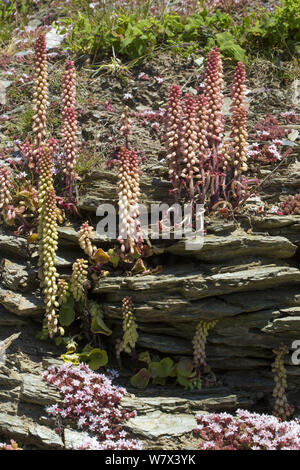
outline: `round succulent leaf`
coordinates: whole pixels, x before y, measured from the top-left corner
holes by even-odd
[[[150,375],[149,371],[145,368],[142,368],[139,372],[132,377],[131,376],[130,382],[132,386],[137,388],[142,389],[146,388],[149,383],[150,379]]]
[[[161,377],[169,377],[172,370],[174,365],[174,361],[170,358],[169,357],[162,359],[160,362],[162,373]]]
[[[151,362],[149,365],[149,371],[151,378],[161,377],[165,376],[163,374],[164,372],[160,362]]]
[[[97,370],[101,367],[102,367],[108,363],[108,358],[107,353],[105,350],[101,350],[98,348],[96,348],[91,351],[86,360],[89,366],[92,370]]]

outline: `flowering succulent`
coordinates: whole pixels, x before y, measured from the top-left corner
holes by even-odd
[[[287,199],[279,204],[279,208],[280,212],[284,215],[294,214],[295,215],[300,215],[300,194],[297,194],[294,196],[291,195],[287,197]]]
[[[200,450],[300,450],[300,423],[296,421],[283,422],[274,416],[264,414],[252,413],[246,410],[236,410],[236,417],[227,413],[211,414],[203,414],[196,417],[198,424],[194,433],[201,438]]]
[[[85,221],[81,226],[79,232],[79,238],[78,236],[80,246],[84,252],[84,253],[90,257],[92,257],[96,249],[96,247],[92,245],[91,240],[90,240],[93,229],[89,224],[87,220],[86,222]]]
[[[215,47],[210,50],[208,57],[205,75],[205,94],[208,99],[208,103],[207,104],[209,117],[210,117],[208,125],[208,141],[211,146],[216,146],[221,142],[224,129],[224,117],[222,113],[223,99],[223,90],[224,86],[223,75],[223,67],[219,48]]]
[[[11,192],[13,188],[13,185],[11,180],[12,178],[11,172],[9,168],[5,167],[1,167],[0,170],[0,210],[3,215],[6,215],[9,205],[12,199],[12,195]]]
[[[52,153],[48,147],[41,147],[39,150],[39,179],[38,202],[38,214],[39,212],[38,225],[39,253],[39,265],[41,269],[41,283],[45,297],[46,309],[46,320],[50,338],[58,331],[58,321],[56,313],[56,309],[59,305],[56,299],[57,293],[57,284],[58,274],[55,266],[56,262],[56,253],[58,245],[58,238],[57,225],[58,211],[55,192],[53,186],[53,169],[51,157]]]
[[[46,40],[45,35],[41,34],[37,39],[35,45],[35,66],[34,89],[33,101],[34,105],[33,128],[32,128],[34,136],[34,150],[36,151],[44,141],[46,136],[46,111],[48,96],[48,81],[47,63]]]
[[[85,298],[85,290],[87,281],[88,267],[88,262],[84,259],[78,259],[73,263],[72,270],[72,274],[70,284],[70,290],[75,300],[78,302]]]
[[[58,274],[55,266],[56,262],[56,253],[58,244],[57,221],[57,216],[56,195],[53,187],[46,188],[42,209],[39,214],[39,226],[38,230],[39,240],[39,265],[42,269],[41,282],[46,304],[46,319],[50,337],[52,337],[58,330],[58,320],[56,310],[59,305],[56,299],[57,295],[57,284]]]
[[[135,412],[130,412],[120,409],[119,404],[122,397],[126,394],[126,389],[113,385],[110,378],[102,374],[94,373],[86,364],[80,364],[74,367],[71,363],[66,363],[57,369],[51,367],[43,374],[46,381],[51,384],[56,386],[64,396],[62,404],[49,406],[47,409],[48,414],[55,417],[59,417],[72,420],[76,422],[78,429],[88,431],[91,437],[85,441],[78,443],[78,449],[87,450],[87,449],[104,450],[137,450],[141,449],[141,445],[138,441],[126,439],[126,433],[122,428],[123,423],[135,415]],[[111,371],[112,378],[117,375],[115,371]]]
[[[125,146],[128,150],[129,146],[129,137],[132,133],[132,127],[131,129],[132,121],[129,117],[129,110],[128,106],[125,106],[123,113],[121,117],[121,123],[120,132],[123,137],[124,137],[125,141]]]
[[[179,197],[180,183],[180,176],[181,172],[180,168],[181,164],[180,143],[181,131],[181,117],[182,113],[181,104],[181,88],[177,85],[173,85],[170,90],[168,106],[166,116],[166,146],[167,152],[166,156],[169,168],[169,178],[175,190],[175,197]]]
[[[119,170],[118,173],[119,200],[120,232],[118,239],[121,244],[121,251],[124,253],[128,251],[133,254],[135,247],[139,247],[142,241],[142,237],[138,218],[139,214],[138,207],[138,201],[140,196],[139,175],[139,167],[137,155],[135,151],[126,149],[126,147],[122,147],[119,152],[118,157]]]
[[[194,174],[199,172],[199,161],[196,155],[198,148],[198,133],[196,115],[195,102],[193,96],[190,94],[186,94],[184,98],[184,114],[182,122],[181,143],[184,167],[181,176],[185,179],[188,189],[190,200],[193,200],[195,191],[194,188]]]
[[[243,171],[247,171],[247,128],[245,102],[245,93],[246,89],[245,84],[246,74],[244,65],[240,62],[236,66],[231,93],[231,110],[232,114],[231,119],[231,136],[233,144],[233,157],[234,179],[238,181],[241,179],[241,175]]]
[[[122,302],[122,309],[123,331],[123,338],[119,348],[119,352],[124,351],[130,354],[135,347],[138,336],[137,330],[137,326],[134,315],[132,301],[130,297],[125,297]]]
[[[61,278],[59,278],[57,284],[57,293],[58,301],[59,305],[62,305],[67,300],[69,292],[69,283],[65,280]]]
[[[63,121],[65,120],[67,111],[69,108],[74,109],[76,108],[76,73],[74,63],[72,60],[67,60],[65,64],[65,70],[62,82],[62,117]]]
[[[275,399],[275,404],[273,412],[274,416],[285,420],[293,414],[294,410],[293,406],[289,405],[287,400],[286,393],[287,384],[286,375],[286,370],[284,364],[284,357],[289,351],[287,346],[283,345],[278,349],[273,351],[275,355],[275,360],[272,365],[272,369],[274,376],[275,386],[273,392],[273,396]]]
[[[65,159],[64,164],[65,164],[64,171],[66,179],[66,184],[69,195],[71,195],[71,186],[73,182],[77,177],[77,175],[74,170],[74,167],[76,163],[77,151],[77,124],[76,101],[76,75],[74,63],[72,60],[67,60],[65,66],[65,70],[62,82],[62,128],[61,133]]]
[[[65,111],[65,115],[62,133],[62,139],[65,159],[64,163],[65,165],[64,172],[66,176],[66,183],[69,188],[72,182],[76,179],[77,175],[74,171],[75,163],[76,165],[77,149],[77,117],[76,112],[74,108],[69,108]]]
[[[194,359],[194,367],[199,370],[206,367],[207,363],[206,362],[206,355],[205,350],[206,342],[209,330],[215,326],[217,322],[216,320],[208,321],[200,320],[196,328],[196,331],[193,339]]]

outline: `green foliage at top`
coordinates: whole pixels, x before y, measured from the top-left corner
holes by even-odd
[[[217,43],[224,54],[237,60],[246,60],[246,54],[236,42],[234,37],[228,32],[225,36],[219,33],[220,29],[226,29],[230,27],[232,21],[229,15],[218,11],[213,15],[209,15],[204,9],[201,13],[184,18],[176,14],[165,13],[162,18],[158,19],[153,17],[139,18],[136,13],[128,15],[120,13],[113,24],[97,16],[91,16],[78,12],[76,17],[62,19],[58,28],[62,34],[67,33],[66,46],[76,53],[88,53],[97,59],[106,53],[111,53],[113,49],[116,54],[130,60],[139,58],[152,53],[158,47],[183,51],[190,51],[201,46],[210,48],[212,41]]]
[[[66,46],[74,52],[90,54],[94,59],[99,59],[105,54],[114,52],[128,60],[137,59],[153,53],[158,47],[186,54],[196,51],[200,47],[209,49],[217,44],[223,55],[232,59],[247,62],[247,55],[260,49],[262,53],[278,46],[278,51],[287,50],[298,50],[300,38],[300,4],[298,0],[283,0],[281,7],[277,7],[274,14],[262,8],[259,12],[246,13],[238,19],[218,10],[213,14],[204,9],[198,13],[183,17],[176,13],[165,13],[159,17],[148,16],[147,12],[131,12],[119,10],[113,15],[97,13],[96,11],[91,14],[88,9],[76,12],[76,14],[60,20],[58,28],[62,33],[67,33]]]

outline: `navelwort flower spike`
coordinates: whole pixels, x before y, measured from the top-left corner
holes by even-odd
[[[77,302],[84,300],[87,280],[88,270],[88,262],[84,259],[78,259],[73,263],[72,270],[72,274],[70,284],[70,290],[74,298]]]
[[[57,284],[58,274],[55,266],[56,262],[56,256],[58,235],[57,230],[57,216],[56,195],[53,187],[49,187],[45,192],[43,199],[43,205],[39,217],[39,237],[40,241],[39,248],[39,265],[42,269],[42,278],[41,282],[45,298],[46,308],[46,319],[50,338],[58,331],[58,320],[56,310],[59,306],[59,304],[56,299],[57,295]]]
[[[140,195],[139,176],[139,165],[137,155],[135,151],[126,149],[126,147],[122,147],[119,152],[118,157],[119,170],[118,173],[119,200],[120,234],[118,239],[121,244],[121,250],[123,253],[127,252],[134,253],[135,247],[139,248],[143,240],[140,228],[140,223],[138,219],[139,214],[138,203]]]
[[[10,169],[6,167],[1,167],[0,170],[0,211],[5,217],[6,211],[7,211],[12,199],[12,193],[13,185],[11,179],[12,179],[12,175]]]
[[[122,302],[122,317],[123,323],[122,321],[123,331],[123,338],[119,346],[119,352],[124,351],[130,354],[135,347],[137,339],[138,339],[137,326],[134,315],[133,310],[133,306],[132,301],[130,297],[125,297]]]
[[[125,141],[125,146],[128,150],[129,146],[129,136],[132,135],[132,121],[129,117],[129,110],[128,106],[126,106],[121,117],[121,122],[120,120],[121,125],[120,130],[121,135],[124,137]]]
[[[184,168],[181,175],[185,180],[190,199],[192,201],[195,195],[194,180],[194,176],[199,170],[199,161],[196,155],[198,147],[198,134],[196,113],[195,104],[195,100],[191,94],[186,94],[184,98],[184,114],[182,122],[182,126],[181,139],[180,139],[183,157]]]
[[[196,369],[200,370],[200,368],[204,368],[207,366],[206,359],[206,355],[205,348],[208,334],[209,330],[215,326],[218,320],[208,321],[200,320],[196,328],[196,331],[192,343],[193,343],[194,357],[194,365]]]
[[[245,102],[245,93],[246,89],[245,84],[246,74],[244,65],[240,62],[239,62],[235,70],[231,92],[231,98],[232,102],[230,107],[232,115],[231,116],[231,135],[233,147],[233,157],[234,179],[240,181],[242,172],[247,171],[248,167],[247,166],[247,124]]]
[[[66,113],[69,108],[76,109],[76,73],[74,63],[72,60],[67,60],[65,64],[65,70],[62,82],[62,116],[63,122],[66,117]]]
[[[94,228],[89,225],[88,220],[81,225],[79,232],[79,244],[82,249],[86,255],[87,255],[91,258],[96,250],[97,249],[91,242],[91,234]]]
[[[65,280],[61,278],[59,280],[58,278],[57,289],[57,293],[58,301],[59,305],[63,304],[67,299],[70,291],[69,290],[69,283]]]
[[[289,351],[286,345],[282,345],[279,349],[272,351],[275,355],[275,360],[272,365],[272,369],[274,376],[275,386],[273,392],[273,396],[275,399],[275,404],[273,412],[274,416],[275,416],[284,420],[288,419],[294,412],[294,408],[289,404],[286,396],[287,382],[287,375],[286,370],[284,364],[284,356],[288,354]]]
[[[59,305],[56,299],[57,295],[57,280],[59,276],[55,267],[56,261],[56,253],[58,245],[58,236],[57,227],[58,209],[56,203],[56,197],[53,185],[53,166],[51,157],[52,153],[48,147],[41,147],[39,150],[39,179],[38,202],[38,210],[39,214],[38,225],[39,253],[39,266],[41,270],[41,283],[45,297],[46,309],[46,321],[50,338],[58,331],[58,321],[56,313],[56,309]]]
[[[34,90],[33,99],[34,106],[33,125],[32,129],[34,136],[34,150],[35,154],[44,141],[46,136],[46,110],[48,98],[48,78],[47,63],[46,40],[45,35],[41,34],[37,39],[35,45],[35,59],[34,57],[35,65]]]
[[[219,48],[216,47],[211,49],[208,56],[205,75],[205,95],[208,99],[207,107],[209,116],[208,131],[208,140],[211,147],[216,146],[222,141],[222,134],[224,131],[224,117],[222,112],[223,100],[223,90],[224,86],[222,61]]]

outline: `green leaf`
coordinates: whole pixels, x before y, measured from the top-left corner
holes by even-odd
[[[89,366],[92,370],[97,370],[108,363],[108,358],[107,353],[105,350],[101,350],[98,348],[94,348],[90,353],[86,360]]]
[[[142,389],[146,388],[149,383],[150,379],[150,375],[149,371],[145,368],[142,368],[139,372],[132,377],[131,376],[130,382],[133,387],[137,388]]]
[[[160,363],[162,371],[162,377],[168,377],[170,374],[172,370],[174,365],[174,361],[170,358],[168,357],[161,360]]]
[[[112,334],[112,330],[109,329],[105,323],[100,313],[92,318],[91,325],[91,332],[95,334],[103,334],[107,336],[109,336]]]

